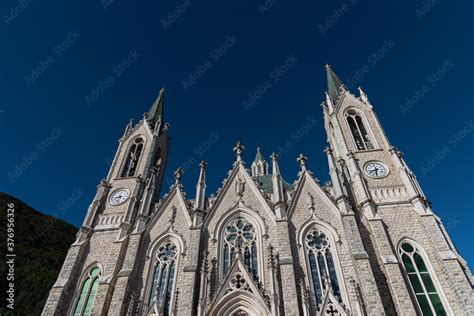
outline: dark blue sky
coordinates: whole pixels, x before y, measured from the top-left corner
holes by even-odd
[[[238,138],[246,145],[245,159],[249,162],[254,158],[256,145],[261,144],[267,157],[274,150],[282,152],[281,166],[284,177],[291,183],[299,170],[295,158],[301,151],[309,157],[309,167],[323,182],[328,179],[328,167],[323,151],[326,139],[320,105],[326,87],[324,65],[330,63],[337,74],[355,92],[357,85],[363,86],[375,108],[392,144],[401,149],[418,178],[435,211],[443,220],[463,256],[472,264],[474,257],[472,245],[473,201],[473,61],[472,20],[473,4],[469,1],[433,1],[431,7],[420,1],[385,2],[347,1],[219,1],[199,3],[192,0],[135,2],[122,0],[23,2],[2,1],[0,28],[0,120],[2,157],[0,190],[17,196],[42,212],[56,215],[76,225],[80,225],[100,179],[106,176],[108,165],[129,118],[139,119],[151,104],[162,86],[166,87],[166,120],[172,124],[169,174],[180,165],[185,165],[184,183],[190,197],[194,196],[199,160],[208,160],[208,193],[215,192],[234,161],[233,146]],[[213,135],[219,135],[209,149],[201,150]]]

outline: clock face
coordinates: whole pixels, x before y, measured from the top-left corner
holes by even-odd
[[[128,199],[129,195],[129,191],[124,189],[119,189],[112,194],[110,198],[110,203],[113,205],[118,205],[124,202]]]
[[[364,169],[367,175],[373,178],[381,178],[385,177],[388,173],[388,168],[384,165],[382,163],[376,162],[370,162],[365,165]]]

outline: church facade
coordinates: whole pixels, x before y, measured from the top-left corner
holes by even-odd
[[[474,315],[473,278],[467,264],[457,251],[440,219],[435,215],[416,178],[400,151],[391,145],[366,94],[360,88],[358,97],[349,92],[330,67],[326,66],[328,89],[322,105],[328,144],[326,151],[331,182],[323,186],[309,169],[303,154],[296,159],[301,169],[293,185],[281,177],[277,154],[272,154],[268,163],[259,148],[249,169],[243,160],[244,146],[238,142],[234,149],[236,158],[220,189],[213,195],[206,195],[206,162],[201,162],[194,200],[188,199],[181,184],[183,169],[175,170],[175,182],[166,194],[159,196],[168,160],[169,126],[163,119],[164,95],[163,89],[150,109],[137,124],[128,123],[108,175],[101,181],[74,243],[70,248],[60,273],[43,309],[43,315],[328,315]]]

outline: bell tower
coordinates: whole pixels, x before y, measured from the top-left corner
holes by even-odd
[[[398,203],[402,201],[408,201],[414,205],[416,210],[421,214],[431,213],[430,207],[413,173],[406,164],[400,151],[391,145],[375,112],[374,108],[364,91],[359,87],[359,96],[353,95],[344,85],[328,64],[326,66],[328,89],[325,94],[327,99],[323,103],[325,125],[330,149],[329,153],[336,163],[341,179],[331,179],[343,183],[356,203],[364,209],[364,213],[370,218],[375,216],[376,204]]]
[[[158,199],[168,158],[169,142],[168,132],[169,124],[164,122],[164,99],[165,91],[162,89],[151,107],[137,124],[130,121],[119,141],[118,148],[106,178],[102,180],[98,186],[96,194],[88,210],[75,242],[70,248],[59,276],[51,291],[43,311],[45,315],[81,314],[87,312],[88,305],[79,299],[84,288],[82,281],[83,273],[89,273],[92,266],[100,276],[94,306],[94,314],[104,314],[109,310],[118,313],[119,302],[124,300],[132,271],[127,267],[135,264],[135,257],[141,238],[143,227],[148,220],[154,204]]]
[[[406,163],[401,152],[391,145],[376,114],[373,106],[364,91],[359,87],[359,97],[352,94],[344,85],[328,64],[326,70],[328,85],[325,102],[322,104],[329,147],[326,151],[328,158],[331,178],[337,202],[342,213],[355,211],[364,246],[372,266],[380,266],[373,272],[381,295],[385,310],[408,311],[418,307],[410,298],[409,285],[396,282],[404,278],[404,273],[399,264],[399,250],[397,249],[399,240],[410,235],[417,239],[428,235],[440,237],[443,245],[448,248],[451,242],[443,236],[440,221],[436,219],[426,198],[422,191],[414,174]],[[431,250],[432,245],[427,245]],[[432,229],[427,229],[431,225]]]
[[[119,229],[118,239],[122,238],[129,232],[139,217],[148,216],[149,210],[152,204],[158,197],[162,184],[168,157],[168,145],[169,139],[168,132],[169,124],[164,122],[163,112],[165,90],[161,89],[158,96],[148,112],[144,113],[143,117],[135,126],[132,119],[126,127],[123,136],[119,141],[119,145],[107,177],[99,184],[97,194],[90,206],[79,233],[78,242],[83,241],[87,236],[89,231]]]

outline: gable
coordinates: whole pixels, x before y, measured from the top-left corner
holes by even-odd
[[[151,239],[152,240],[168,230],[177,227],[186,227],[188,228],[192,226],[192,221],[180,188],[176,185],[171,191],[157,207],[157,209],[151,216],[150,220],[147,225],[146,230],[149,234]]]
[[[296,192],[288,211],[288,217],[296,224],[301,224],[313,218],[328,223],[339,226],[341,222],[340,217],[340,211],[333,202],[320,187],[308,172],[304,172],[301,176]]]
[[[270,206],[270,199],[264,196],[264,193],[259,190],[252,179],[247,172],[242,164],[238,163],[231,172],[229,178],[225,180],[224,186],[220,190],[216,200],[212,206],[204,221],[204,225],[208,227],[215,224],[227,211],[234,209],[239,205],[243,208],[255,211],[258,214],[263,217],[268,218],[275,222],[275,216]]]
[[[259,315],[269,314],[269,297],[264,297],[245,267],[239,255],[234,262],[224,281],[218,290],[214,299],[210,307],[209,313],[219,315],[226,314],[233,309],[242,307]]]

